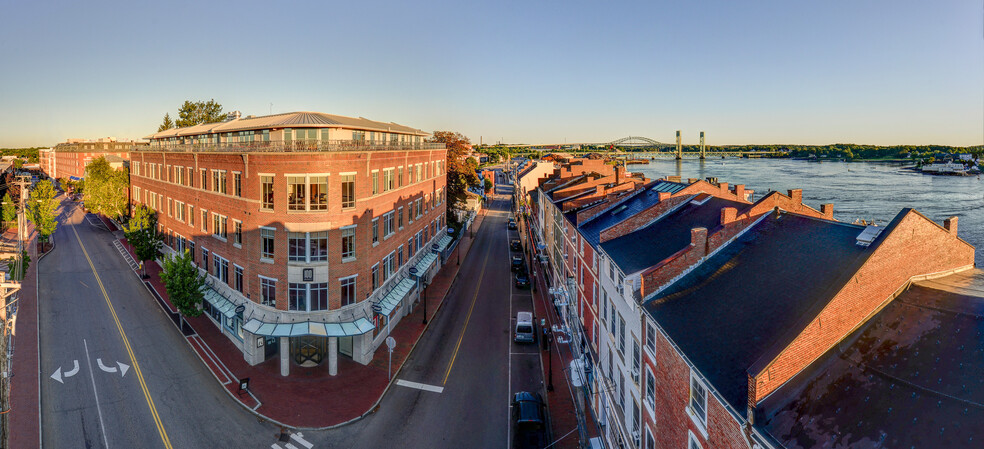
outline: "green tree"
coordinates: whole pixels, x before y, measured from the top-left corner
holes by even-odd
[[[473,168],[468,168],[463,161],[470,148],[470,142],[468,138],[458,132],[448,131],[435,131],[429,142],[442,143],[447,147],[446,176],[448,205],[447,216],[448,221],[454,223],[458,222],[457,214],[452,212],[462,210],[465,204],[468,186],[475,185],[479,182]]]
[[[158,131],[159,132],[174,128],[174,123],[172,119],[170,118],[169,113],[166,113],[162,124],[159,126]]]
[[[146,269],[142,267],[146,261],[157,259],[161,253],[162,240],[160,236],[156,231],[156,227],[157,223],[156,214],[153,210],[142,204],[137,206],[132,217],[128,221],[124,229],[124,234],[129,244],[133,246],[135,254],[141,263],[142,270],[142,274],[146,279]]]
[[[186,100],[183,105],[179,108],[178,118],[174,126],[181,127],[192,126],[205,123],[214,123],[223,121],[226,115],[222,112],[223,106],[215,102],[213,98],[208,101],[202,101],[192,102]]]
[[[19,169],[23,168],[24,160],[20,159],[15,159],[14,158],[13,163],[14,168]]]
[[[4,196],[2,199],[2,213],[0,213],[0,218],[4,223],[8,223],[12,222],[16,220],[16,204],[8,192]]]
[[[42,244],[47,242],[51,234],[57,229],[56,211],[58,204],[55,198],[55,190],[53,185],[50,180],[45,180],[38,183],[30,193],[30,197],[27,200],[26,212],[28,217],[35,225],[39,233]]]
[[[128,176],[125,170],[114,170],[105,158],[101,156],[89,163],[86,167],[86,188],[84,194],[86,208],[94,212],[113,218],[119,218],[127,212],[128,206]]]
[[[187,249],[180,255],[168,255],[164,261],[161,277],[171,302],[178,310],[182,319],[181,325],[182,329],[184,316],[196,317],[202,314],[200,306],[204,297],[205,276],[199,272],[198,268],[194,265],[191,253]]]
[[[484,181],[484,189],[487,193],[492,191],[493,185],[492,181],[490,179],[486,178]]]

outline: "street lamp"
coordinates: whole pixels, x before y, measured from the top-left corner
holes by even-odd
[[[552,334],[548,330],[546,324],[546,320],[544,317],[541,321],[541,327],[543,331],[543,338],[545,346],[546,346],[548,362],[548,380],[547,391],[553,391],[554,389],[552,381],[552,355],[551,350]]]

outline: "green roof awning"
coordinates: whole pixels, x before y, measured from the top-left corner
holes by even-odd
[[[450,244],[453,240],[452,236],[448,235],[444,235],[437,243],[439,252],[443,252]]]
[[[296,323],[267,323],[254,318],[249,319],[243,326],[244,330],[255,335],[274,337],[290,337],[309,336],[338,337],[362,335],[375,329],[372,322],[363,317],[351,322],[331,323],[313,322],[307,321]]]
[[[228,318],[233,318],[235,315],[235,311],[236,305],[215,290],[207,286],[204,295],[204,300],[210,304]]]
[[[438,257],[436,253],[431,252],[423,256],[420,261],[413,266],[415,267],[419,276],[426,272],[431,268]]]
[[[381,299],[377,304],[380,309],[376,312],[382,315],[388,315],[400,304],[410,291],[412,291],[416,285],[416,281],[408,278],[404,278]]]

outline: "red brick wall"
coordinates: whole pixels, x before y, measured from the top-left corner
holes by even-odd
[[[434,176],[429,168],[421,182],[410,181],[407,169],[408,165],[445,159],[444,150],[429,151],[377,152],[354,153],[250,154],[247,160],[237,154],[196,154],[136,152],[132,160],[140,162],[140,174],[131,176],[131,185],[140,187],[142,197],[149,191],[164,195],[164,209],[169,198],[195,206],[194,226],[179,221],[162,208],[158,220],[165,228],[196,242],[196,261],[200,261],[201,245],[230,261],[230,282],[232,282],[232,263],[244,267],[244,291],[253,301],[260,301],[258,274],[277,279],[277,308],[287,310],[287,223],[315,225],[317,231],[328,231],[329,298],[332,310],[341,306],[337,279],[358,273],[357,298],[364,299],[371,291],[371,267],[402,244],[406,263],[407,240],[444,213],[446,203],[433,207],[434,192],[445,186],[445,175]],[[286,174],[306,174],[328,174],[328,211],[288,211]],[[385,240],[381,218],[379,244],[373,248],[371,236],[371,219],[402,206],[404,210],[403,228]],[[164,179],[173,173],[167,166],[195,167],[191,187],[149,178],[146,164],[151,162],[165,164]],[[201,168],[227,170],[227,195],[200,188]],[[341,210],[341,173],[356,172],[356,209]],[[341,226],[356,224],[356,261],[341,263]],[[261,240],[259,234],[259,226],[276,227],[274,263],[260,262]],[[259,173],[274,175],[274,211],[260,210],[261,182]],[[404,185],[387,192],[382,191],[382,169],[403,165]],[[214,212],[228,217],[227,242],[213,236],[211,217]],[[424,211],[422,217],[409,224],[410,203],[422,197]],[[233,246],[233,220],[243,221],[243,244],[241,248]],[[234,196],[234,171],[243,172],[243,198]],[[380,170],[380,194],[372,195],[370,170]],[[208,233],[202,233],[201,211],[204,207],[209,213]],[[211,189],[212,178],[209,170],[208,182]]]
[[[129,153],[125,152],[119,152],[115,153],[109,152],[54,152],[55,173],[58,178],[64,178],[68,179],[71,175],[80,178],[84,177],[85,171],[86,160],[92,161],[104,156],[114,155],[125,159],[129,159]]]
[[[644,363],[653,372],[655,379],[655,420],[645,404],[645,385],[642,391],[643,398],[644,422],[654,437],[657,448],[687,448],[688,430],[695,434],[704,449],[747,449],[741,425],[715,397],[708,390],[707,411],[707,436],[706,440],[686,411],[689,405],[690,381],[690,368],[677,351],[661,333],[657,332],[656,350],[654,355],[647,349],[643,349]]]
[[[802,201],[801,190],[798,189],[790,191],[794,196],[784,195],[778,192],[773,192],[759,200],[751,207],[742,212],[742,216],[757,216],[772,211],[777,207],[786,211],[816,218],[833,219],[833,206],[826,208],[826,214],[803,204]]]
[[[874,251],[868,260],[817,316],[762,372],[755,375],[754,384],[750,385],[750,399],[756,403],[804,369],[876,312],[891,295],[902,287],[913,277],[974,266],[974,248],[915,211],[910,211],[895,228]]]

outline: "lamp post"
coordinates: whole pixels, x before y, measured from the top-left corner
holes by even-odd
[[[541,326],[543,330],[544,336],[544,342],[547,346],[548,370],[548,380],[547,391],[553,391],[554,389],[552,381],[552,352],[551,347],[552,337],[552,333],[548,331],[545,322],[547,321],[543,318],[541,321]]]

